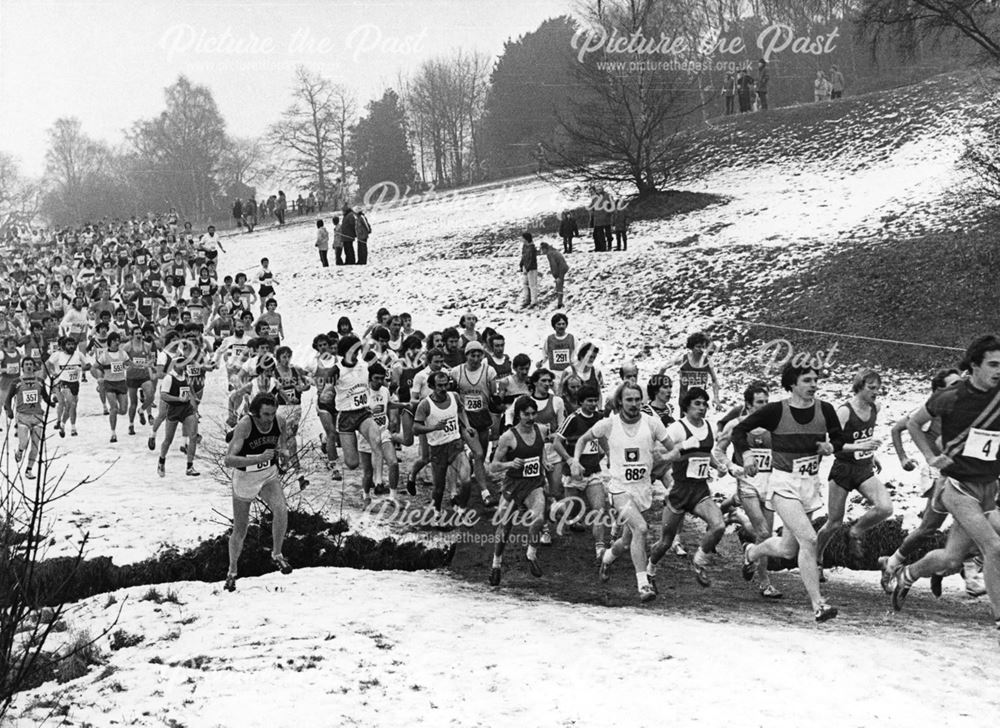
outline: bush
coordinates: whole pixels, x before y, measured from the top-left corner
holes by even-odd
[[[63,655],[55,664],[55,675],[57,682],[62,683],[81,677],[89,672],[91,667],[104,664],[105,660],[99,649],[88,633],[84,631],[77,634],[75,638],[69,645]]]
[[[110,650],[115,651],[125,648],[136,646],[144,641],[144,636],[131,634],[123,630],[119,629],[114,632],[111,639]]]

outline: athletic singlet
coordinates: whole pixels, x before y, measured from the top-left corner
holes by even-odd
[[[388,397],[388,390],[384,387],[379,388],[381,389],[376,390],[369,388],[368,396],[369,398],[369,409],[372,414],[372,419],[376,425],[381,430],[386,430],[388,419],[387,415]]]
[[[538,408],[534,424],[544,426],[546,432],[553,432],[557,430],[560,423],[558,413],[555,406],[556,396],[550,395],[544,399],[538,399],[532,395],[532,398]]]
[[[156,352],[153,346],[144,342],[135,348],[130,341],[123,349],[128,353],[131,360],[126,371],[126,378],[133,380],[150,380],[149,368],[155,366],[156,356]]]
[[[505,457],[505,463],[520,458],[524,461],[521,469],[506,470],[505,477],[510,484],[515,485],[519,482],[527,481],[536,483],[541,487],[543,483],[543,467],[544,437],[537,425],[533,425],[535,438],[529,446],[522,438],[516,426],[510,430],[515,439],[515,447],[508,452]]]
[[[20,354],[17,352],[9,353],[3,350],[0,354],[0,381],[10,382],[16,379],[20,376]]]
[[[571,366],[572,361],[572,357],[576,349],[576,344],[575,339],[572,334],[567,333],[561,338],[554,334],[547,335],[546,344],[546,349],[548,353],[548,368],[555,372],[559,372]]]
[[[489,384],[490,380],[488,368],[480,364],[478,372],[479,376],[477,381],[473,382],[469,375],[468,365],[461,365],[452,371],[458,375],[453,377],[456,381],[458,392],[462,397],[464,407],[467,412],[478,412],[486,410],[490,396],[490,389]]]
[[[867,420],[862,420],[853,407],[849,399],[845,404],[849,411],[849,417],[844,428],[844,444],[852,444],[872,437],[877,417],[876,407],[872,405],[870,414]],[[835,459],[846,462],[870,460],[874,457],[874,451],[862,451],[848,452],[840,451],[835,454]]]
[[[772,468],[772,441],[770,432],[762,428],[758,428],[747,433],[747,450],[741,451],[734,449],[732,461],[736,466],[743,466],[747,459],[752,456],[759,472],[770,472]],[[745,418],[745,416],[738,418],[737,422]]]
[[[56,381],[60,383],[74,383],[80,381],[84,362],[82,357],[78,351],[68,354],[64,351],[58,351],[50,358],[57,373]]]
[[[19,415],[43,415],[42,401],[46,398],[42,385],[37,379],[27,380],[22,379],[13,385],[13,399],[14,411]]]
[[[817,443],[825,441],[827,435],[826,422],[823,414],[820,400],[814,400],[812,419],[804,425],[795,420],[787,399],[781,402],[782,411],[779,425],[771,432],[772,448],[772,465],[774,469],[802,476],[813,476],[818,475],[820,456],[816,451]]]
[[[448,399],[448,405],[443,408],[430,397],[425,398],[429,406],[429,413],[424,423],[428,427],[434,427],[442,422],[448,423],[443,430],[433,430],[425,434],[429,446],[440,446],[461,439],[458,424],[458,405],[456,395],[452,392],[446,392]]]
[[[300,371],[296,367],[291,366],[287,376],[283,375],[276,367],[274,375],[274,389],[273,393],[276,399],[277,405],[297,405],[301,404],[301,393],[295,389],[295,384],[303,382],[303,377]]]
[[[103,350],[96,358],[96,362],[104,372],[104,380],[112,382],[118,382],[125,381],[126,377],[127,364],[129,357],[127,353],[121,350],[114,352],[107,350]]]
[[[343,412],[368,408],[368,392],[369,388],[367,368],[361,364],[356,364],[351,368],[341,364],[337,367],[338,375],[335,387],[335,406],[338,411]]]
[[[407,403],[416,398],[412,395],[415,395],[411,391],[416,374],[421,371],[422,367],[415,367],[411,368],[404,365],[400,372],[397,393],[398,401],[402,403]]]
[[[704,365],[700,367],[696,367],[690,363],[690,358],[686,355],[679,369],[679,400],[682,399],[688,390],[693,387],[700,387],[704,389],[708,386],[710,379],[709,366],[707,358]]]
[[[680,459],[672,463],[672,471],[675,483],[695,484],[706,483],[710,476],[711,470],[711,454],[715,440],[711,425],[707,420],[703,423],[706,433],[705,437],[700,439],[695,447],[681,448],[680,453]],[[695,436],[693,426],[683,418],[676,423],[682,427],[685,434],[685,441]]]
[[[250,422],[250,432],[244,441],[238,455],[246,457],[263,454],[268,449],[277,449],[280,441],[281,431],[277,418],[273,421],[270,430],[265,432],[258,428],[253,417],[248,415]],[[277,455],[272,460],[236,469],[244,471],[254,471],[265,470],[272,466],[277,465]]]
[[[510,376],[512,373],[512,367],[511,358],[505,354],[499,362],[489,353],[486,360],[489,366],[493,368],[497,379]]]
[[[984,391],[976,388],[967,380],[962,380],[933,394],[924,406],[933,417],[940,417],[943,447],[943,453],[952,459],[953,463],[941,469],[942,473],[957,480],[972,483],[987,483],[997,479],[1000,469],[1000,462],[997,458],[1000,453],[1000,386]]]
[[[613,413],[610,417],[610,431],[608,441],[611,483],[619,488],[635,484],[649,484],[651,474],[653,446],[654,446],[652,431],[647,415],[640,414],[640,421],[634,424],[635,432],[629,435],[619,415]]]

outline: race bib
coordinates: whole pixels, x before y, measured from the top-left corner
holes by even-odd
[[[569,365],[570,361],[570,349],[554,349],[552,353],[553,365]]]
[[[183,399],[190,399],[191,391],[190,387],[186,386],[183,386],[179,388],[178,396]]]
[[[751,448],[748,453],[757,467],[758,472],[771,472],[772,468],[772,450],[765,448]]]
[[[646,464],[639,464],[637,465],[629,465],[624,468],[624,478],[626,482],[640,482],[648,479],[648,472]]]
[[[33,348],[29,350],[29,355],[33,358],[37,359],[40,358],[41,353],[39,348]]]
[[[110,370],[112,374],[120,374],[124,373],[126,367],[125,362],[119,361],[115,361],[111,363]]]
[[[152,307],[153,299],[149,298],[142,298],[141,301],[141,305],[146,308],[150,308]]]
[[[65,371],[65,381],[72,383],[80,380],[80,373],[79,369],[73,369]]]
[[[146,261],[146,257],[143,255],[139,255],[135,257],[136,263],[136,264],[140,266],[145,265]]]
[[[59,350],[59,346],[57,341],[51,341],[48,345],[48,350],[50,354],[57,352]]]
[[[525,458],[522,470],[522,477],[528,478],[529,477],[538,477],[541,473],[541,468],[540,457]]]
[[[198,378],[201,374],[201,370],[199,366],[193,365],[188,365],[186,368],[186,376],[189,378]]]
[[[147,367],[148,365],[147,359],[142,357],[137,357],[132,360],[134,367],[139,368]]]
[[[867,460],[871,460],[874,456],[874,451],[854,451],[854,459],[858,461]]]
[[[263,462],[259,462],[255,464],[253,469],[257,471],[261,471],[270,468],[272,464],[271,461],[265,461]]]
[[[458,428],[458,424],[457,419],[451,418],[446,421],[445,427],[443,429],[443,434],[449,434],[457,432]]]
[[[816,476],[819,471],[819,455],[807,456],[794,459],[792,463],[792,474],[802,476]]]
[[[596,455],[600,454],[600,453],[597,441],[593,440],[589,440],[585,445],[582,454],[585,455]]]
[[[22,392],[23,404],[28,405],[35,405],[39,403],[39,394],[37,390],[33,389],[29,389]]]
[[[710,477],[710,473],[711,461],[709,457],[693,457],[688,460],[686,472],[686,477],[690,479],[705,480]]]
[[[970,428],[962,454],[964,456],[984,461],[996,461],[1000,452],[1000,431],[994,431],[977,428]]]
[[[466,394],[464,400],[464,405],[467,410],[475,411],[482,410],[484,406],[482,394]]]
[[[367,393],[362,393],[353,396],[353,409],[360,409],[364,408],[368,406],[368,397]]]

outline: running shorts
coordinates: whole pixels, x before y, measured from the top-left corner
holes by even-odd
[[[687,513],[694,514],[697,506],[705,500],[712,497],[706,482],[681,481],[675,481],[667,495],[666,503],[671,512],[677,515]]]
[[[526,509],[526,501],[533,492],[543,488],[543,479],[539,478],[530,478],[526,479],[520,478],[505,478],[501,492],[503,499],[513,504],[519,510]],[[500,513],[504,508],[501,506]]]
[[[769,497],[769,488],[770,472],[759,473],[751,478],[743,477],[737,479],[737,494],[741,502],[748,500],[756,500],[760,502],[766,502]]]
[[[476,410],[466,412],[470,426],[478,432],[488,431],[492,425],[492,418],[488,410]]]
[[[465,453],[465,447],[464,443],[461,439],[457,439],[438,446],[429,446],[429,459],[431,464],[441,466],[441,465],[448,466],[452,464],[456,458]]]
[[[818,476],[798,475],[782,470],[773,470],[769,480],[769,491],[768,498],[765,504],[769,510],[774,510],[773,499],[777,496],[799,501],[802,505],[805,512],[809,514],[821,508],[823,504],[820,481]]]
[[[151,381],[150,377],[148,375],[144,378],[130,378],[126,380],[126,384],[127,388],[132,389],[137,389],[141,388],[144,383]]]
[[[367,419],[371,418],[371,411],[367,408],[342,411],[339,414],[337,420],[337,431],[343,433],[352,433],[358,431],[361,426]]]
[[[234,470],[232,485],[234,498],[245,501],[252,501],[258,496],[262,488],[269,482],[278,482],[278,468],[272,463],[268,463],[266,468],[262,470]]]
[[[621,483],[612,479],[607,486],[607,491],[610,497],[611,504],[620,512],[624,509],[624,503],[620,500],[616,501],[615,499],[626,495],[641,513],[651,508],[653,498],[652,485],[650,481],[634,483]]]
[[[837,486],[848,492],[859,489],[861,485],[869,479],[875,477],[872,459],[856,462],[849,462],[839,459],[834,461],[829,476],[829,480],[833,481]]]
[[[969,483],[960,481],[947,476],[944,481],[941,493],[952,492],[976,501],[984,513],[997,509],[998,487],[998,481],[994,480],[987,483]]]
[[[104,379],[104,390],[106,394],[122,395],[127,394],[127,384],[126,380],[110,381]]]
[[[68,390],[71,395],[75,397],[79,395],[80,382],[59,382],[60,388]]]
[[[357,446],[359,453],[364,453],[371,454],[372,450],[368,442],[367,438],[359,434],[358,437]],[[381,430],[380,444],[392,443],[392,439],[391,434],[386,430]]]
[[[196,412],[193,405],[189,402],[181,402],[179,403],[167,402],[167,409],[166,420],[169,422],[183,423],[188,417],[196,416]]]

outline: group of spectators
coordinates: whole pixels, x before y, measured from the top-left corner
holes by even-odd
[[[344,204],[344,188],[342,179],[338,177],[330,189],[329,197],[323,194],[317,195],[311,191],[305,198],[301,192],[295,200],[289,203],[285,193],[281,190],[258,203],[252,194],[245,201],[237,197],[232,204],[232,214],[236,227],[251,233],[261,220],[272,217],[276,220],[279,226],[283,226],[289,211],[297,215],[315,214],[324,211],[329,201],[333,210],[341,209]]]
[[[354,210],[346,204],[342,211],[343,217],[336,215],[332,216],[333,230],[332,239],[322,219],[316,220],[317,234],[315,243],[322,267],[329,267],[328,252],[332,242],[336,265],[363,265],[368,263],[368,240],[372,229],[362,209]]]
[[[735,73],[727,73],[722,88],[722,94],[725,100],[725,115],[734,115],[737,103],[741,113],[768,109],[768,97],[769,75],[767,62],[762,59],[758,63],[758,73],[755,79],[749,66]],[[832,65],[828,75],[822,70],[818,70],[814,85],[814,102],[842,98],[845,87],[845,82],[843,74],[836,65]]]

